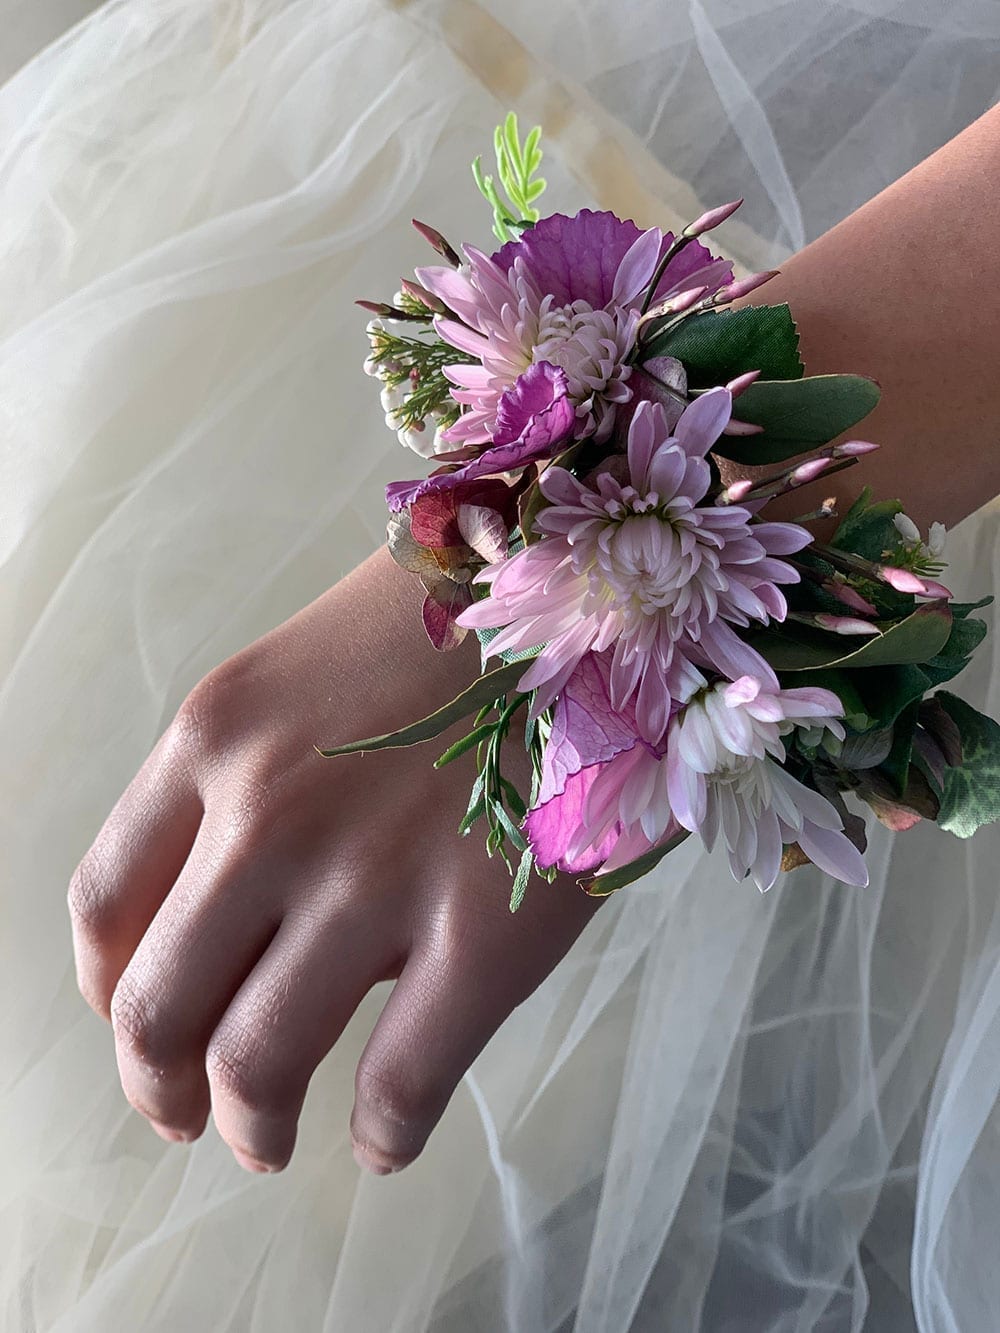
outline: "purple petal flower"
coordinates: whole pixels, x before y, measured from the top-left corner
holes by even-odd
[[[568,397],[568,381],[561,368],[542,362],[528,368],[503,395],[498,406],[495,445],[454,471],[437,473],[421,481],[389,483],[385,491],[390,511],[397,512],[425,495],[444,492],[476,479],[516,469],[532,461],[552,456],[572,432],[575,414]]]

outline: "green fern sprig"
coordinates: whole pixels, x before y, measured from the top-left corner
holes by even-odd
[[[507,198],[502,198],[493,175],[484,175],[480,156],[472,163],[472,170],[477,186],[493,209],[494,215],[493,232],[501,242],[517,239],[521,232],[539,220],[540,214],[535,204],[546,188],[546,179],[535,175],[541,163],[543,154],[540,147],[541,127],[536,125],[521,144],[516,113],[511,111],[494,133],[494,147],[499,181]]]

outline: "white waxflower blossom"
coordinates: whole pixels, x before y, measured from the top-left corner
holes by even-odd
[[[928,550],[931,555],[938,558],[942,557],[947,534],[945,525],[939,522],[933,522],[930,527],[927,545]]]
[[[894,515],[893,520],[894,525],[904,541],[920,543],[921,539],[919,530],[913,521],[905,514],[901,512]]]

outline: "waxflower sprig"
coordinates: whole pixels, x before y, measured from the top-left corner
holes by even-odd
[[[741,200],[709,210],[676,235],[593,210],[539,217],[539,128],[522,141],[512,114],[496,131],[497,181],[473,164],[502,247],[490,254],[415,223],[441,262],[417,268],[389,302],[360,302],[373,316],[366,370],[380,381],[387,424],[413,453],[436,464],[430,474],[387,487],[389,551],[423,586],[423,621],[432,644],[446,652],[475,631],[482,646],[482,674],[448,706],[391,734],[318,751],[324,756],[432,741],[466,718],[469,729],[437,759],[438,767],[474,753],[477,771],[459,834],[484,826],[487,853],[503,858],[513,877],[511,911],[521,903],[532,875],[575,874],[588,894],[605,895],[643,876],[687,836],[725,848],[733,875],[767,890],[782,872],[810,862],[849,885],[866,885],[864,806],[894,830],[928,819],[961,838],[1000,816],[1000,726],[942,687],[962,670],[987,630],[975,612],[993,599],[961,603],[942,581],[946,533],[938,523],[924,537],[897,500],[875,500],[864,487],[827,542],[817,541],[812,524],[837,515],[832,499],[812,500],[794,523],[770,518],[768,504],[861,462],[877,444],[844,437],[879,401],[878,383],[862,374],[806,376],[787,304],[726,307],[771,280],[772,271],[741,278],[701,240],[739,207]],[[530,755],[530,790],[519,789],[504,758],[511,744]],[[754,477],[727,481],[733,463],[755,468]]]

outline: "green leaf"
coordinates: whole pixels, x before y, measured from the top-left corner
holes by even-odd
[[[459,720],[476,712],[486,704],[492,703],[512,689],[525,669],[521,663],[510,663],[482,675],[448,704],[430,715],[396,731],[324,750],[314,747],[323,758],[414,745],[440,735]]]
[[[578,881],[588,895],[598,897],[608,896],[613,892],[641,878],[656,866],[661,860],[678,846],[688,835],[688,830],[683,830],[666,842],[657,846],[638,858],[613,871]]]
[[[893,547],[899,541],[899,534],[893,522],[894,515],[904,511],[900,500],[890,499],[872,503],[871,487],[865,486],[839,525],[830,544],[836,548],[848,551],[873,561],[880,561],[884,551]]]
[[[804,627],[794,635],[789,628],[771,629],[751,637],[750,643],[762,654],[775,670],[804,671],[827,667],[854,668],[910,663],[922,663],[939,653],[949,637],[953,617],[944,603],[922,605],[905,618],[892,624],[876,637],[867,638],[859,648],[844,653],[844,637],[824,634]]]
[[[643,348],[643,355],[649,358],[667,355],[678,358],[684,365],[690,388],[708,388],[725,382],[747,371],[760,370],[762,379],[769,381],[795,380],[802,377],[804,369],[798,355],[798,333],[787,304],[772,306],[751,306],[729,311],[711,311],[689,316],[672,330],[652,339]]]
[[[857,375],[825,375],[794,380],[758,380],[741,393],[733,412],[740,420],[764,426],[763,433],[753,436],[722,436],[712,449],[716,455],[754,466],[781,462],[829,442],[867,415],[878,403],[880,392],[876,381]]]
[[[909,772],[914,736],[917,724],[919,711],[919,700],[915,700],[900,712],[893,726],[892,748],[885,760],[879,767],[892,784],[896,793],[902,797],[908,783]]]
[[[484,816],[486,808],[485,798],[481,795],[471,803],[459,826],[458,832],[463,836],[467,835],[478,819]]]
[[[987,633],[987,624],[977,618],[954,619],[951,633],[941,652],[926,662],[924,668],[932,685],[941,684],[959,674],[968,663],[972,654]]]
[[[492,807],[492,812],[508,837],[518,851],[524,852],[528,847],[523,835],[513,822],[501,803],[497,800]]]
[[[970,837],[983,825],[1000,820],[1000,726],[991,718],[981,713],[948,691],[938,691],[935,696],[955,722],[961,735],[963,756],[961,765],[947,769],[938,822],[942,827],[961,838]]]
[[[514,879],[509,907],[510,912],[513,913],[517,911],[523,899],[534,860],[531,850],[527,848],[523,853]]]
[[[495,730],[496,722],[481,724],[452,745],[434,761],[434,767],[439,768],[443,767],[491,736]]]

